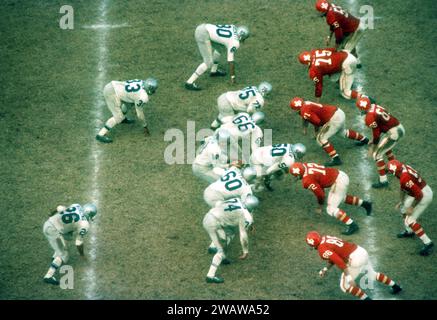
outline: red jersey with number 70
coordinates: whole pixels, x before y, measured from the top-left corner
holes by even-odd
[[[374,143],[378,143],[381,133],[385,133],[392,128],[397,126],[401,123],[382,107],[376,104],[372,104],[366,115],[365,120],[366,126],[372,129],[373,133],[373,137]]]
[[[310,190],[314,193],[318,200],[318,204],[324,204],[325,196],[324,188],[330,187],[335,183],[339,173],[339,170],[334,168],[327,168],[321,165],[313,163],[304,163],[306,170],[305,174],[303,175],[302,182],[304,188]]]
[[[334,48],[328,48],[324,49],[316,49],[311,51],[311,63],[309,69],[309,76],[315,84],[315,97],[321,97],[322,93],[323,85],[323,79],[324,75],[329,75],[341,72],[342,70],[342,65],[348,56],[348,53],[344,51],[338,51]]]
[[[326,235],[322,237],[321,242],[317,248],[319,254],[322,259],[327,260],[333,264],[337,265],[340,269],[344,270],[347,266],[350,254],[356,250],[358,246],[352,242],[348,242],[336,237]]]

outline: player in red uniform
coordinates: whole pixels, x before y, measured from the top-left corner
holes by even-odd
[[[371,300],[364,291],[354,281],[359,275],[367,273],[367,277],[368,281],[375,281],[375,280],[391,287],[392,294],[398,294],[402,289],[397,283],[384,274],[375,271],[370,263],[368,252],[360,246],[329,235],[321,236],[317,231],[312,231],[307,234],[306,239],[307,244],[317,250],[321,258],[328,261],[328,266],[319,271],[320,277],[324,277],[330,268],[335,265],[343,271],[340,280],[340,287],[343,292],[348,293],[363,300]]]
[[[328,46],[334,33],[335,35],[337,49],[344,49],[354,53],[354,50],[358,42],[362,36],[365,28],[363,23],[361,23],[360,19],[355,17],[339,6],[330,3],[326,0],[318,0],[316,3],[316,10],[324,14],[322,16],[326,17],[326,21],[330,28],[330,34],[327,38],[326,43]]]
[[[349,178],[346,173],[334,168],[325,168],[324,166],[313,163],[303,163],[295,162],[290,168],[290,173],[297,178],[302,180],[303,187],[312,191],[317,198],[319,206],[315,211],[321,215],[326,198],[324,188],[330,188],[329,194],[327,198],[327,203],[326,212],[331,216],[336,218],[348,226],[342,234],[350,235],[359,229],[358,225],[342,210],[338,206],[343,202],[352,205],[360,206],[364,208],[369,216],[372,211],[372,202],[361,200],[359,197],[348,195],[347,191],[349,184]]]
[[[342,162],[337,152],[328,140],[330,138],[336,134],[340,133],[347,138],[358,141],[357,146],[368,145],[369,139],[361,134],[353,130],[345,128],[345,113],[339,108],[335,106],[315,103],[310,101],[304,101],[301,97],[296,97],[291,100],[290,105],[291,108],[299,113],[303,120],[304,136],[307,132],[308,123],[314,124],[315,134],[317,132],[316,141],[331,158],[331,161],[325,163],[325,166],[330,166],[341,165]]]
[[[403,215],[404,219],[405,229],[402,233],[398,234],[399,238],[413,237],[415,233],[422,241],[424,245],[420,252],[421,255],[425,256],[429,255],[431,249],[434,245],[417,220],[426,209],[432,201],[433,197],[432,189],[428,186],[424,179],[420,176],[418,172],[408,165],[404,164],[397,160],[392,160],[387,163],[388,171],[396,176],[400,181],[400,187],[401,191],[400,198],[400,202],[396,205],[396,209],[399,209]]]
[[[388,183],[384,159],[384,155],[387,156],[388,160],[394,160],[395,158],[392,150],[399,140],[405,135],[405,130],[401,123],[382,107],[374,103],[366,96],[362,96],[356,101],[356,105],[360,110],[366,114],[365,119],[366,126],[372,129],[373,134],[373,138],[369,143],[369,156],[372,156],[376,164],[379,175],[379,182],[372,184],[372,187],[377,188],[383,188],[388,187]]]
[[[314,82],[315,88],[315,96],[318,103],[322,95],[323,85],[323,77],[326,75],[332,75],[341,72],[340,79],[340,88],[342,96],[347,99],[356,99],[362,95],[355,90],[352,90],[352,86],[354,81],[355,73],[358,61],[356,57],[346,50],[338,51],[334,48],[326,48],[324,49],[317,49],[300,53],[298,58],[301,63],[309,66],[309,77]]]

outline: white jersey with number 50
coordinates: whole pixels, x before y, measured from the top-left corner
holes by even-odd
[[[246,112],[251,114],[255,112],[260,111],[264,104],[264,99],[256,86],[250,86],[252,87],[247,87],[241,90],[235,91],[230,91],[226,93],[226,97],[229,102],[235,111]]]
[[[122,101],[126,103],[132,103],[138,107],[148,102],[149,98],[147,93],[143,87],[142,80],[137,79],[133,80],[123,81],[110,81],[115,91],[118,98]]]
[[[76,232],[83,236],[88,232],[89,228],[89,223],[85,216],[84,216],[82,207],[78,204],[72,204],[70,207],[51,216],[48,220],[59,232],[59,233],[64,234],[72,232]]]
[[[227,51],[227,61],[234,61],[234,54],[240,46],[240,42],[237,35],[237,29],[235,25],[220,25],[206,24],[206,28],[210,36],[211,41],[215,43],[220,44],[226,47]]]

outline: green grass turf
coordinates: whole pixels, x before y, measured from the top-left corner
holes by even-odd
[[[220,267],[218,272],[227,281],[222,285],[209,285],[203,282],[212,257],[205,253],[209,240],[200,223],[208,209],[202,198],[204,183],[193,176],[189,165],[167,165],[162,157],[166,146],[163,135],[170,127],[185,130],[187,120],[196,121],[196,128],[207,128],[216,115],[215,101],[219,94],[266,80],[272,83],[274,92],[266,104],[266,128],[273,128],[273,143],[302,142],[308,147],[306,161],[323,162],[328,159],[310,136],[302,137],[299,118],[288,109],[288,101],[297,94],[311,100],[313,87],[305,68],[297,62],[297,54],[303,50],[323,46],[328,27],[313,8],[313,1],[146,1],[108,1],[107,24],[128,23],[130,27],[108,30],[105,82],[153,76],[160,80],[160,86],[145,110],[152,136],[143,138],[140,124],[117,126],[113,144],[96,146],[101,153],[98,180],[100,195],[99,214],[94,227],[96,261],[79,259],[72,246],[71,264],[75,271],[75,290],[64,290],[43,284],[41,279],[48,267],[51,251],[41,231],[49,209],[59,204],[90,201],[93,169],[92,150],[97,129],[110,115],[103,102],[102,88],[96,88],[97,68],[99,58],[98,31],[82,27],[98,23],[100,1],[68,1],[75,8],[75,30],[60,30],[59,23],[61,1],[8,1],[0,3],[0,77],[2,100],[0,107],[1,140],[0,245],[0,299],[84,299],[88,298],[123,299],[350,299],[339,290],[339,270],[332,271],[326,279],[319,280],[316,273],[323,265],[316,253],[308,249],[303,238],[310,229],[338,236],[343,227],[327,214],[319,217],[313,211],[315,197],[288,177],[276,185],[276,192],[260,194],[261,205],[255,214],[257,233],[251,239],[249,260],[241,262],[237,259],[240,249],[236,238],[228,254],[235,263]],[[406,135],[395,149],[395,154],[418,170],[432,187],[436,186],[435,142],[436,98],[434,75],[436,71],[436,6],[433,0],[414,1],[408,0],[395,5],[378,1],[368,1],[382,19],[375,22],[375,30],[368,31],[362,41],[362,63],[367,79],[365,90],[399,118],[406,128]],[[399,240],[394,237],[402,227],[400,216],[394,209],[398,195],[398,186],[392,178],[389,190],[370,192],[376,208],[374,217],[367,218],[360,209],[344,206],[361,227],[360,233],[346,238],[367,247],[370,232],[365,219],[373,219],[378,269],[400,281],[404,288],[401,299],[436,299],[435,275],[436,255],[425,258],[418,256],[420,240]],[[183,84],[201,61],[194,38],[195,26],[203,22],[247,24],[253,34],[236,54],[237,85],[233,86],[225,79],[202,77],[198,82],[206,90],[196,93],[183,90]],[[361,152],[349,141],[337,137],[332,140],[344,161],[342,168],[351,178],[350,192],[357,195],[364,193],[358,168]],[[350,126],[355,127],[357,111],[353,104],[341,98],[335,84],[327,80],[322,102],[337,104],[345,111]],[[436,201],[423,215],[423,226],[432,239],[437,237]],[[86,277],[92,265],[95,272],[95,286],[92,291]],[[103,119],[93,118],[95,108],[103,108]],[[381,298],[390,298],[388,290],[379,285]],[[336,1],[346,7],[348,1]],[[377,179],[373,169],[370,177]]]

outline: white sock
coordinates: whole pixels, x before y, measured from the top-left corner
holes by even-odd
[[[213,64],[213,65],[211,69],[211,73],[213,73],[217,72],[218,68],[218,63],[217,63]]]
[[[431,241],[429,237],[425,234],[423,234],[420,238],[426,246],[427,244],[431,243]]]
[[[104,127],[100,130],[98,134],[102,136],[106,135],[109,131],[110,130],[116,125],[116,121],[114,117],[111,117],[111,118],[107,120]]]
[[[203,64],[199,65],[195,72],[192,75],[188,80],[187,83],[190,84],[191,84],[198,79],[199,75],[200,76],[207,71],[208,68],[206,64],[205,63],[201,63]]]
[[[213,278],[214,277],[218,267],[222,261],[223,257],[223,255],[222,253],[218,253],[214,255],[209,271],[207,275],[207,277]]]
[[[45,276],[45,278],[48,278],[53,277],[53,276],[57,269],[61,266],[62,262],[62,259],[59,257],[55,257],[52,262],[50,267]]]
[[[387,182],[388,180],[386,175],[383,175],[379,177],[380,182],[383,183]]]

